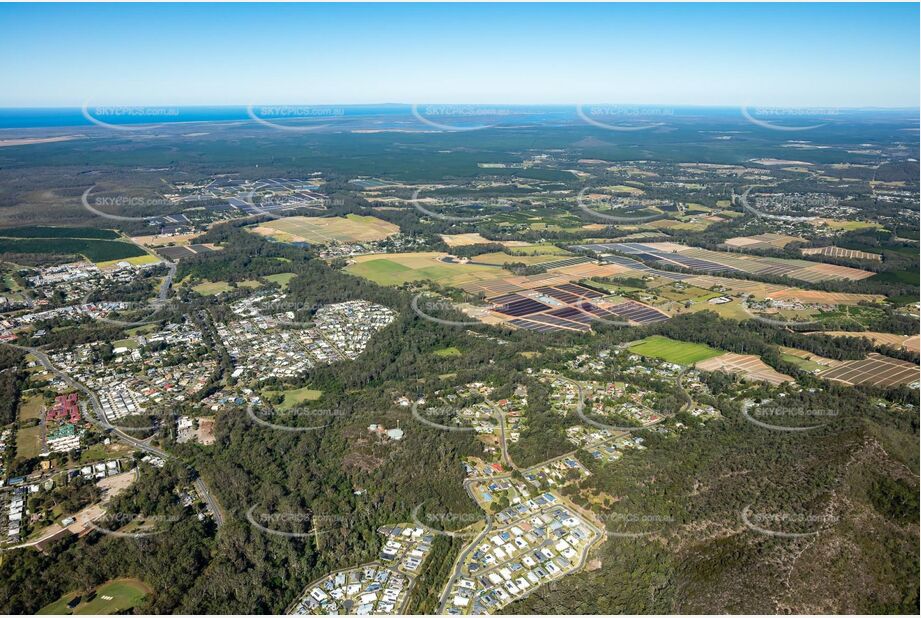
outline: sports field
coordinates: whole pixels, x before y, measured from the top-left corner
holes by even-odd
[[[399,227],[375,217],[350,214],[345,217],[310,217],[300,216],[288,217],[263,223],[251,230],[257,233],[284,242],[303,242],[313,244],[327,244],[334,241],[345,242],[364,242],[384,239],[399,232]]]
[[[666,361],[684,365],[692,365],[697,362],[724,354],[724,352],[710,347],[704,344],[678,341],[662,336],[654,335],[630,345],[630,351],[637,354],[661,359]]]
[[[68,609],[68,603],[79,596],[78,592],[67,593],[56,601],[40,609],[36,614],[43,615],[74,615],[111,614],[122,613],[139,605],[146,595],[151,592],[150,588],[140,580],[134,579],[118,579],[109,581],[99,586],[95,591],[95,596],[89,601],[83,600],[73,609]]]
[[[358,256],[346,269],[349,273],[363,277],[382,285],[400,285],[408,282],[429,280],[442,285],[458,287],[473,282],[498,278],[513,274],[501,267],[470,264],[448,263],[441,260],[448,254],[435,252],[419,252],[419,253],[377,254]]]

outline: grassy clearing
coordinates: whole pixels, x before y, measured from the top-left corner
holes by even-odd
[[[454,346],[440,349],[434,351],[434,356],[445,357],[456,357],[463,356],[461,350]]]
[[[407,282],[429,280],[439,284],[450,286],[458,286],[469,282],[493,279],[505,276],[511,276],[510,272],[499,267],[471,264],[444,263],[438,260],[446,254],[430,252],[359,256],[346,269],[349,273],[360,276],[382,285],[400,285]]]
[[[201,295],[206,296],[210,296],[230,291],[233,288],[226,282],[214,282],[207,281],[198,284],[192,287],[192,290]]]
[[[309,388],[307,387],[283,391],[264,391],[263,396],[271,396],[279,394],[283,394],[284,398],[283,402],[275,407],[281,410],[287,410],[297,405],[306,401],[316,401],[323,395],[322,391]]]
[[[545,255],[562,256],[571,255],[571,252],[557,246],[548,244],[530,244],[532,245],[508,247],[507,252],[514,256],[525,255]]]
[[[655,335],[630,345],[631,352],[642,355],[661,359],[670,362],[685,365],[692,365],[697,362],[723,354],[724,352],[702,344],[678,341],[666,337]]]
[[[31,395],[23,400],[19,412],[19,420],[23,421],[33,419],[40,419],[43,405],[43,397],[36,395]]]
[[[42,448],[42,427],[36,424],[35,426],[18,429],[16,433],[17,457],[21,459],[27,459],[40,456]]]
[[[345,217],[313,217],[295,216],[263,223],[251,230],[257,233],[285,242],[305,242],[315,244],[325,244],[332,241],[355,242],[381,240],[399,232],[399,227],[395,225],[372,216],[363,216],[350,214]]]
[[[163,260],[153,255],[145,254],[145,255],[123,259],[117,259],[101,262],[97,262],[96,266],[103,268],[116,265],[120,262],[127,262],[134,265],[140,265],[157,263]]]
[[[139,605],[146,596],[153,591],[142,581],[135,579],[118,579],[107,582],[99,586],[95,592],[95,597],[88,601],[83,600],[72,610],[68,608],[68,603],[79,595],[79,591],[65,594],[61,598],[38,611],[38,615],[78,615],[109,614],[122,613]]]
[[[558,257],[547,255],[534,254],[526,255],[513,255],[503,252],[496,252],[476,256],[471,260],[478,263],[500,265],[507,263],[521,263],[531,265],[557,261]]]
[[[265,279],[270,282],[280,285],[283,290],[287,289],[289,283],[296,275],[295,273],[285,272],[266,276]]]
[[[805,371],[811,372],[816,370],[823,369],[823,366],[816,362],[786,353],[781,353],[781,357],[784,361],[794,365]]]

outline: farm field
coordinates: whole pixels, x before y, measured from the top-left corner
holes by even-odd
[[[68,608],[68,604],[79,595],[78,591],[66,594],[56,601],[37,611],[38,615],[82,615],[123,613],[130,609],[138,606],[141,602],[151,591],[149,587],[141,581],[136,579],[118,579],[108,581],[97,588],[93,599],[89,601],[82,601],[72,610]]]
[[[892,358],[875,353],[870,353],[866,359],[847,361],[836,367],[822,372],[818,375],[823,378],[840,382],[850,385],[862,385],[888,387],[910,384],[919,380],[919,367],[912,363]]]
[[[837,219],[819,218],[809,222],[816,227],[827,226],[835,230],[851,231],[861,229],[883,229],[882,225],[874,222],[842,220]]]
[[[447,246],[452,248],[457,247],[474,245],[479,244],[488,244],[494,242],[485,238],[478,233],[464,233],[462,234],[455,234],[451,235],[447,234],[441,234],[440,236]]]
[[[109,240],[55,237],[51,238],[11,238],[3,237],[0,233],[0,254],[9,253],[68,255],[80,255],[97,264],[122,260],[129,258],[149,256],[142,248],[132,243],[115,240]]]
[[[505,263],[523,263],[528,265],[543,264],[558,261],[558,256],[533,254],[529,255],[512,255],[502,252],[497,252],[479,255],[471,258],[471,262],[478,263],[496,265],[501,265]]]
[[[126,262],[135,265],[153,264],[162,261],[157,257],[146,253],[145,255],[123,259],[116,259],[95,263],[100,268],[105,268],[113,266],[121,262]]]
[[[850,249],[846,249],[834,246],[825,246],[827,247],[805,248],[800,251],[804,255],[820,255],[824,256],[873,261],[881,261],[883,257],[879,254]]]
[[[475,282],[493,279],[503,276],[512,276],[510,272],[497,266],[451,263],[440,261],[448,254],[435,252],[422,252],[418,253],[387,254],[376,254],[359,256],[345,269],[352,274],[358,275],[382,285],[401,285],[408,282],[430,280],[438,284],[458,287]]]
[[[520,244],[508,241],[501,242],[512,255],[551,255],[562,256],[571,255],[571,252],[555,245],[547,244]]]
[[[616,252],[640,259],[682,268],[707,275],[736,271],[758,275],[781,276],[813,283],[835,279],[858,280],[872,277],[875,273],[854,268],[800,260],[766,257],[722,251],[715,251],[669,242],[641,242],[576,245],[580,248],[600,253]],[[648,263],[637,268],[650,268]]]
[[[629,346],[630,351],[644,356],[648,356],[683,365],[692,365],[703,360],[721,355],[726,353],[703,344],[673,340],[665,336],[654,335]]]
[[[25,226],[13,228],[0,229],[0,237],[15,238],[75,238],[109,240],[119,239],[119,235],[116,231],[105,229],[82,227]]]
[[[395,225],[372,216],[362,216],[350,214],[345,217],[314,217],[296,216],[265,222],[251,229],[254,232],[284,242],[303,242],[313,244],[327,244],[334,241],[343,242],[357,242],[382,240],[399,232],[399,227]]]
[[[724,244],[730,247],[740,249],[781,249],[793,242],[802,242],[804,239],[798,237],[772,233],[759,234],[759,235],[735,237],[727,239]]]
[[[898,348],[902,348],[919,354],[919,342],[921,342],[919,335],[904,335],[867,331],[820,331],[813,334],[822,334],[834,337],[863,337],[871,340],[874,344]]]
[[[739,375],[749,380],[764,382],[774,385],[778,385],[785,382],[793,382],[793,378],[777,371],[770,367],[756,355],[743,355],[732,353],[724,353],[724,354],[700,361],[695,364],[695,368],[706,371],[722,371]]]

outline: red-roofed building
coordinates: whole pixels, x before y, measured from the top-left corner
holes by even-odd
[[[82,416],[79,406],[79,401],[78,394],[75,392],[64,395],[60,395],[56,397],[53,405],[46,415],[46,420],[58,422],[68,422],[73,424],[80,423]]]

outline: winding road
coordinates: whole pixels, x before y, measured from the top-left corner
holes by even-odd
[[[95,392],[73,378],[68,374],[56,368],[44,352],[36,348],[3,342],[3,344],[23,351],[32,354],[45,369],[60,378],[72,388],[85,394],[92,406],[87,408],[89,418],[92,423],[117,438],[124,443],[162,459],[169,459],[173,457],[165,451],[145,441],[134,438],[110,423],[106,418],[101,404]],[[215,522],[219,528],[224,522],[223,511],[210,489],[202,478],[198,476],[195,485],[201,497],[212,511]]]

